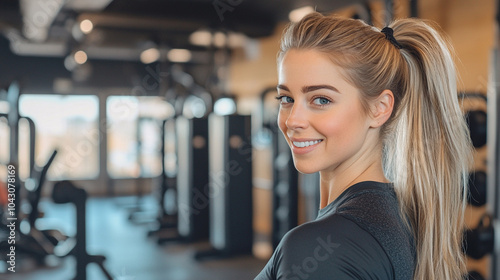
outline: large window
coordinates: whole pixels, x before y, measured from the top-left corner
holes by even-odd
[[[173,114],[173,109],[171,105],[159,97],[112,96],[107,99],[106,111],[107,109],[107,130],[108,144],[107,167],[110,177],[115,178],[126,178],[149,177],[158,176],[161,172],[161,145],[162,121]]]
[[[98,109],[99,105],[97,96],[84,95],[74,96],[52,95],[21,95],[19,103],[21,115],[33,119],[36,129],[35,163],[43,166],[56,148],[58,153],[48,173],[48,179],[88,179],[97,178],[99,171],[99,157],[100,133],[98,123]],[[25,136],[30,133],[26,125],[20,128],[20,145],[19,149],[20,159],[29,156],[29,137]]]

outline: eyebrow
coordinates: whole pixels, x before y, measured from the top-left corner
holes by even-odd
[[[301,90],[303,94],[304,93],[307,93],[313,91],[319,90],[321,89],[325,89],[337,92],[338,93],[340,93],[340,91],[336,88],[330,85],[323,84],[321,85],[317,85],[303,86]],[[287,86],[280,84],[277,86],[277,90],[278,89],[284,90],[290,92],[289,88]]]

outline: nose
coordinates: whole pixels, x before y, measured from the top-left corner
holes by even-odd
[[[300,106],[300,104],[296,102],[293,105],[289,112],[288,116],[286,118],[285,124],[287,128],[292,130],[303,129],[307,128],[308,124],[306,110]]]

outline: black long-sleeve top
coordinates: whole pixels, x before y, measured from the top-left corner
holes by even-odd
[[[288,232],[283,238],[266,266],[255,279],[260,280],[295,280],[312,279],[316,280],[329,279],[383,279],[408,280],[412,279],[415,265],[415,250],[413,234],[406,227],[401,217],[397,198],[392,184],[368,181],[357,183],[346,190],[335,200],[319,211],[317,219],[299,226]]]

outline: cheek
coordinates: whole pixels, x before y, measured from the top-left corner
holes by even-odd
[[[287,114],[285,114],[284,110],[281,110],[281,108],[278,114],[277,123],[279,127],[282,132],[282,133],[286,134],[286,124]]]
[[[328,116],[323,116],[316,120],[317,130],[322,134],[326,136],[330,136],[334,137],[338,141],[352,141],[354,137],[359,134],[359,131],[364,129],[365,125],[364,119],[362,113],[355,109],[350,110],[346,110],[341,112],[336,111]]]

